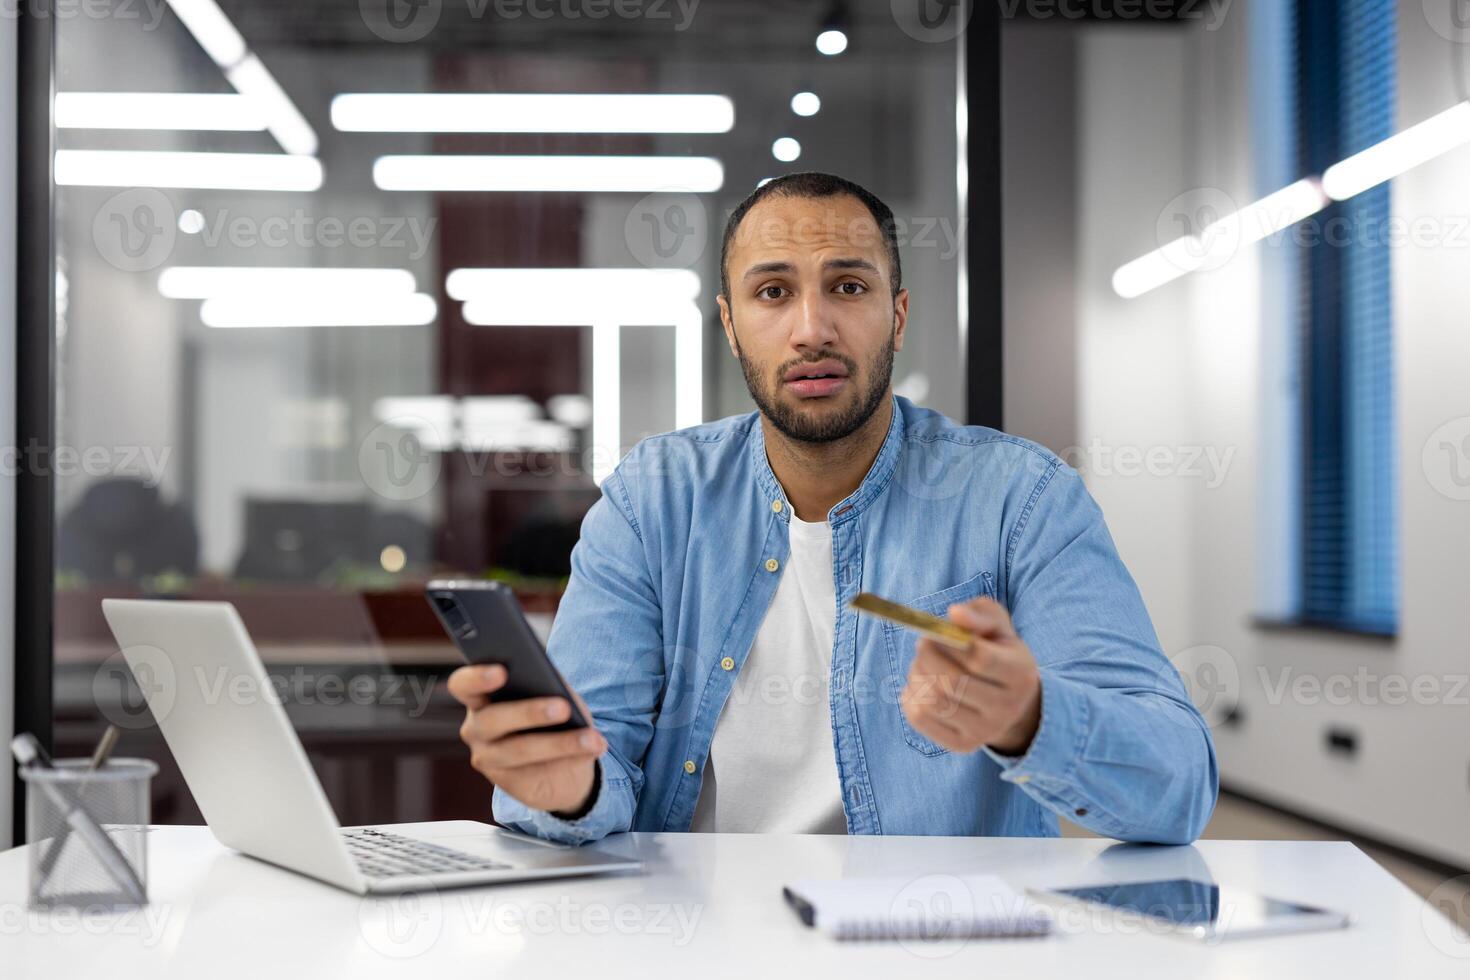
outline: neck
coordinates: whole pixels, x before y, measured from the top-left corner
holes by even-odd
[[[797,517],[804,521],[815,522],[826,521],[830,509],[858,488],[870,469],[883,443],[892,419],[893,401],[890,393],[873,414],[860,428],[842,439],[823,443],[812,443],[791,439],[778,431],[762,413],[761,421],[768,460],[773,473],[782,486]]]

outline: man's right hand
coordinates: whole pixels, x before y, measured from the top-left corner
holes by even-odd
[[[565,699],[557,697],[495,702],[491,695],[505,685],[508,673],[501,665],[469,665],[457,669],[449,678],[449,692],[468,709],[459,734],[471,751],[471,766],[496,786],[532,809],[573,813],[583,809],[594,787],[596,759],[607,749],[606,740],[594,727],[560,732],[530,732],[526,731],[568,720],[571,707]],[[585,719],[593,717],[579,696],[572,692]]]

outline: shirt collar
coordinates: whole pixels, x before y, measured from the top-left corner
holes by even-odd
[[[894,473],[903,445],[905,430],[904,416],[897,397],[893,395],[891,421],[884,440],[868,472],[859,487],[832,508],[826,518],[834,527],[858,517],[870,503],[883,493]],[[765,448],[764,431],[758,411],[752,415],[752,434],[749,440],[755,478],[764,499],[769,502],[782,501],[783,505],[776,513],[783,521],[787,521],[791,510],[783,489],[771,469]]]

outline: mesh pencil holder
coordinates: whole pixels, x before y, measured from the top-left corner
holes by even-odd
[[[147,833],[150,816],[150,782],[158,767],[151,761],[139,759],[116,759],[93,771],[86,759],[58,760],[53,769],[25,767],[19,771],[26,782],[27,840],[29,847],[29,901],[32,908],[70,908],[97,910],[135,906],[146,903]]]

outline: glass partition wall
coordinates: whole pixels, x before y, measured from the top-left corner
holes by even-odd
[[[895,208],[913,317],[894,375],[902,393],[958,418],[964,415],[960,313],[964,228],[958,215],[957,38],[896,21],[887,4],[814,5],[793,0],[525,4],[332,0],[160,0],[156,4],[101,3],[55,19],[55,281],[53,718],[57,753],[86,755],[109,720],[125,730],[119,752],[158,759],[155,820],[187,823],[200,819],[99,612],[105,595],[225,599],[237,607],[344,823],[488,816],[488,788],[468,768],[443,678],[457,659],[422,595],[431,576],[496,577],[512,584],[544,633],[554,615],[581,517],[619,456],[643,436],[753,408],[717,319],[719,237],[726,214],[764,178],[799,169],[833,170],[866,185]]]

